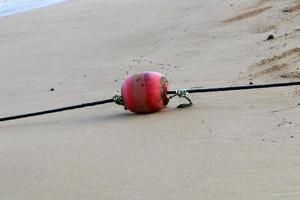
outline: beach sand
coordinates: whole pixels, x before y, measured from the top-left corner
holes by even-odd
[[[299,115],[300,87],[283,88],[190,95],[195,104],[189,109],[175,109],[184,100],[173,99],[166,109],[158,113],[147,115],[135,115],[114,104],[105,105],[9,122],[0,123],[0,199],[168,199],[172,200],[211,199],[233,200],[254,199],[300,199],[300,120]],[[123,80],[130,74],[146,70],[158,71],[166,75],[170,82],[171,89],[198,87],[210,87],[281,82],[299,80],[300,37],[299,24],[300,2],[292,0],[257,1],[251,0],[190,0],[186,1],[164,0],[73,0],[58,5],[0,18],[0,97],[1,117],[59,107],[109,98],[119,93]],[[274,40],[266,40],[272,33]]]

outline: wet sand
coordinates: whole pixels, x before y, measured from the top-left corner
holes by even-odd
[[[0,123],[0,199],[178,199],[293,199],[300,198],[300,120],[299,115],[300,87],[287,88],[190,95],[195,105],[187,109],[175,109],[183,100],[178,99],[172,100],[167,108],[161,112],[149,115],[137,115],[124,111],[122,107],[112,104],[4,123]],[[299,80],[299,43],[300,39],[299,24],[300,1],[272,1],[234,0],[229,2],[220,0],[202,1],[143,0],[139,1],[127,0],[106,1],[86,0],[74,0],[65,3],[7,17],[0,18],[0,76],[1,116],[30,112],[108,98],[119,93],[122,82],[129,74],[146,70],[158,71],[166,75],[173,89],[195,87],[207,87],[282,82]],[[267,40],[271,34],[275,39]]]

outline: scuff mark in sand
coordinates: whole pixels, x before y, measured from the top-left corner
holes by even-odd
[[[300,61],[300,48],[297,47],[290,50],[286,51],[279,55],[264,59],[257,63],[249,67],[246,73],[246,77],[250,78],[251,80],[262,76],[271,77],[290,78],[297,79],[295,78],[300,78],[300,74],[299,69],[297,65]]]
[[[289,65],[285,63],[281,63],[283,64],[273,65],[273,66],[263,70],[258,74],[268,74],[273,73],[279,71],[281,71],[289,67]]]
[[[300,48],[296,47],[298,48],[296,48],[286,51],[279,55],[274,56],[270,58],[264,59],[256,64],[258,66],[262,66],[268,64],[270,64],[274,62],[279,61],[287,57],[291,56],[295,54],[299,54],[300,52]]]
[[[285,12],[295,12],[300,11],[300,1],[298,0],[296,0],[293,5],[290,6],[283,9],[282,11]]]
[[[271,2],[268,2],[264,3],[260,3],[253,7],[249,8],[245,11],[244,12],[230,18],[223,21],[223,23],[229,23],[242,20],[245,19],[255,16],[273,7],[273,3]]]
[[[299,78],[300,80],[300,72],[298,71],[291,71],[293,72],[288,72],[281,75],[282,78],[295,78],[293,79]],[[300,92],[299,93],[300,95]]]
[[[299,107],[299,105],[294,105],[296,106],[291,106],[284,108],[279,109],[271,111],[271,113],[276,113],[285,111]]]
[[[258,33],[258,34],[261,33],[265,33],[273,30],[277,28],[277,25],[261,24],[260,25],[256,25],[258,26],[254,28],[249,32]]]

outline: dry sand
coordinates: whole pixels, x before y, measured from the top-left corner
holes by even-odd
[[[182,100],[173,100],[165,111],[149,115],[134,115],[113,104],[4,123],[0,123],[0,199],[163,199],[189,200],[194,199],[252,199],[300,199],[300,119],[299,115],[300,91],[299,87],[288,88],[191,95],[195,105],[191,108],[180,110],[175,108]],[[158,71],[167,75],[173,89],[185,87],[205,87],[278,82],[299,80],[300,53],[298,46],[300,39],[299,25],[300,2],[292,0],[257,1],[251,0],[189,0],[185,1],[165,0],[72,0],[65,3],[0,19],[0,97],[1,116],[34,111],[108,98],[118,93],[123,80],[129,74],[146,70]],[[266,40],[271,33],[275,40]]]

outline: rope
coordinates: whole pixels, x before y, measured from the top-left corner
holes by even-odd
[[[98,101],[77,105],[65,107],[54,109],[37,112],[25,114],[17,115],[8,117],[0,118],[0,122],[5,121],[14,120],[23,118],[27,118],[30,117],[43,115],[52,113],[61,112],[68,110],[78,109],[81,108],[93,106],[100,105],[104,104],[109,103],[115,102],[114,98],[105,100]]]
[[[291,86],[300,85],[300,81],[298,82],[279,83],[271,84],[252,85],[241,86],[225,87],[200,89],[183,89],[172,91],[168,91],[167,94],[173,94],[179,96],[178,93],[179,92],[192,93],[200,93],[215,92],[228,91],[245,90],[256,89],[267,88],[284,87]]]
[[[170,99],[176,96],[181,97],[179,98],[184,98],[189,102],[186,104],[181,104],[177,107],[182,108],[188,107],[192,105],[192,101],[191,100],[187,95],[189,93],[196,93],[217,92],[226,91],[243,90],[256,89],[265,88],[284,87],[291,86],[300,85],[300,82],[290,82],[288,83],[277,83],[273,84],[251,85],[244,86],[222,87],[217,88],[197,89],[181,89],[173,91],[168,91],[167,94],[171,94],[173,95],[169,97]],[[37,116],[53,113],[60,112],[82,108],[105,104],[114,102],[119,105],[124,105],[123,101],[122,96],[116,95],[113,98],[104,100],[87,103],[76,105],[65,107],[54,109],[31,113],[12,116],[0,118],[0,122],[5,121],[13,120]]]

